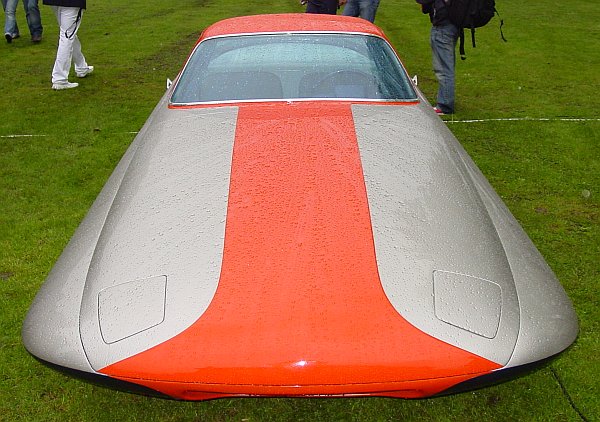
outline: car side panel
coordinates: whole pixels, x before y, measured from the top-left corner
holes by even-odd
[[[475,187],[456,150],[458,143],[440,119],[424,104],[412,107],[402,107],[355,104],[353,111],[367,189],[380,276],[383,287],[394,308],[410,322],[428,334],[500,364],[506,364],[510,359],[519,330],[519,305],[510,267],[501,242]]]
[[[187,328],[206,310],[216,291],[221,269],[230,173],[237,107],[204,109],[172,110],[164,107],[156,111],[125,176],[102,230],[87,275],[81,308],[80,326],[83,343],[92,367],[97,370],[166,341]]]

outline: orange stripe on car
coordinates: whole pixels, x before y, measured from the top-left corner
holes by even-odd
[[[113,377],[147,386],[176,398],[198,399],[247,394],[261,395],[372,394],[406,397],[418,397],[437,393],[459,382],[498,369],[499,365],[436,339],[411,326],[390,304],[380,283],[365,185],[350,103],[311,103],[240,104],[234,147],[221,276],[215,297],[205,313],[189,328],[165,343],[105,368],[100,372]]]

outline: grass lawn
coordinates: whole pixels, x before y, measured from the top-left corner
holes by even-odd
[[[496,4],[504,20],[507,43],[500,41],[497,18],[477,33],[478,48],[467,47],[467,61],[457,63],[457,114],[446,118],[452,130],[511,209],[558,276],[574,304],[580,320],[580,336],[574,345],[551,364],[517,380],[473,392],[426,400],[366,399],[226,399],[197,403],[176,402],[116,392],[71,379],[40,365],[24,350],[20,338],[21,323],[36,292],[119,159],[163,93],[167,76],[174,78],[202,28],[220,19],[245,14],[303,11],[297,0],[269,0],[245,3],[231,0],[176,0],[149,2],[142,0],[89,0],[79,35],[88,61],[97,70],[76,89],[57,93],[50,89],[50,75],[56,51],[57,25],[49,7],[40,5],[45,30],[42,44],[31,44],[22,8],[16,10],[22,37],[11,44],[0,43],[0,328],[0,421],[85,421],[89,420],[166,421],[398,421],[402,420],[461,421],[591,421],[600,419],[599,302],[600,262],[600,114],[595,106],[600,85],[600,30],[597,0],[539,1],[501,0]],[[388,35],[411,74],[419,74],[420,87],[429,98],[434,98],[436,85],[430,66],[429,23],[413,0],[382,0],[376,21]]]

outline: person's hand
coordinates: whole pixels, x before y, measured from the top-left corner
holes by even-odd
[[[338,6],[341,6],[347,3],[347,0],[338,0]]]

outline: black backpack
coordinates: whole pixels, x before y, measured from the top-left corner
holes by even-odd
[[[459,33],[460,47],[459,49],[462,61],[466,59],[464,45],[464,29],[467,28],[471,30],[472,45],[476,48],[475,37],[475,29],[484,26],[498,13],[495,7],[495,0],[444,0],[448,8],[450,21],[459,28]],[[506,42],[502,32],[503,20],[501,20],[500,27],[501,38]]]

